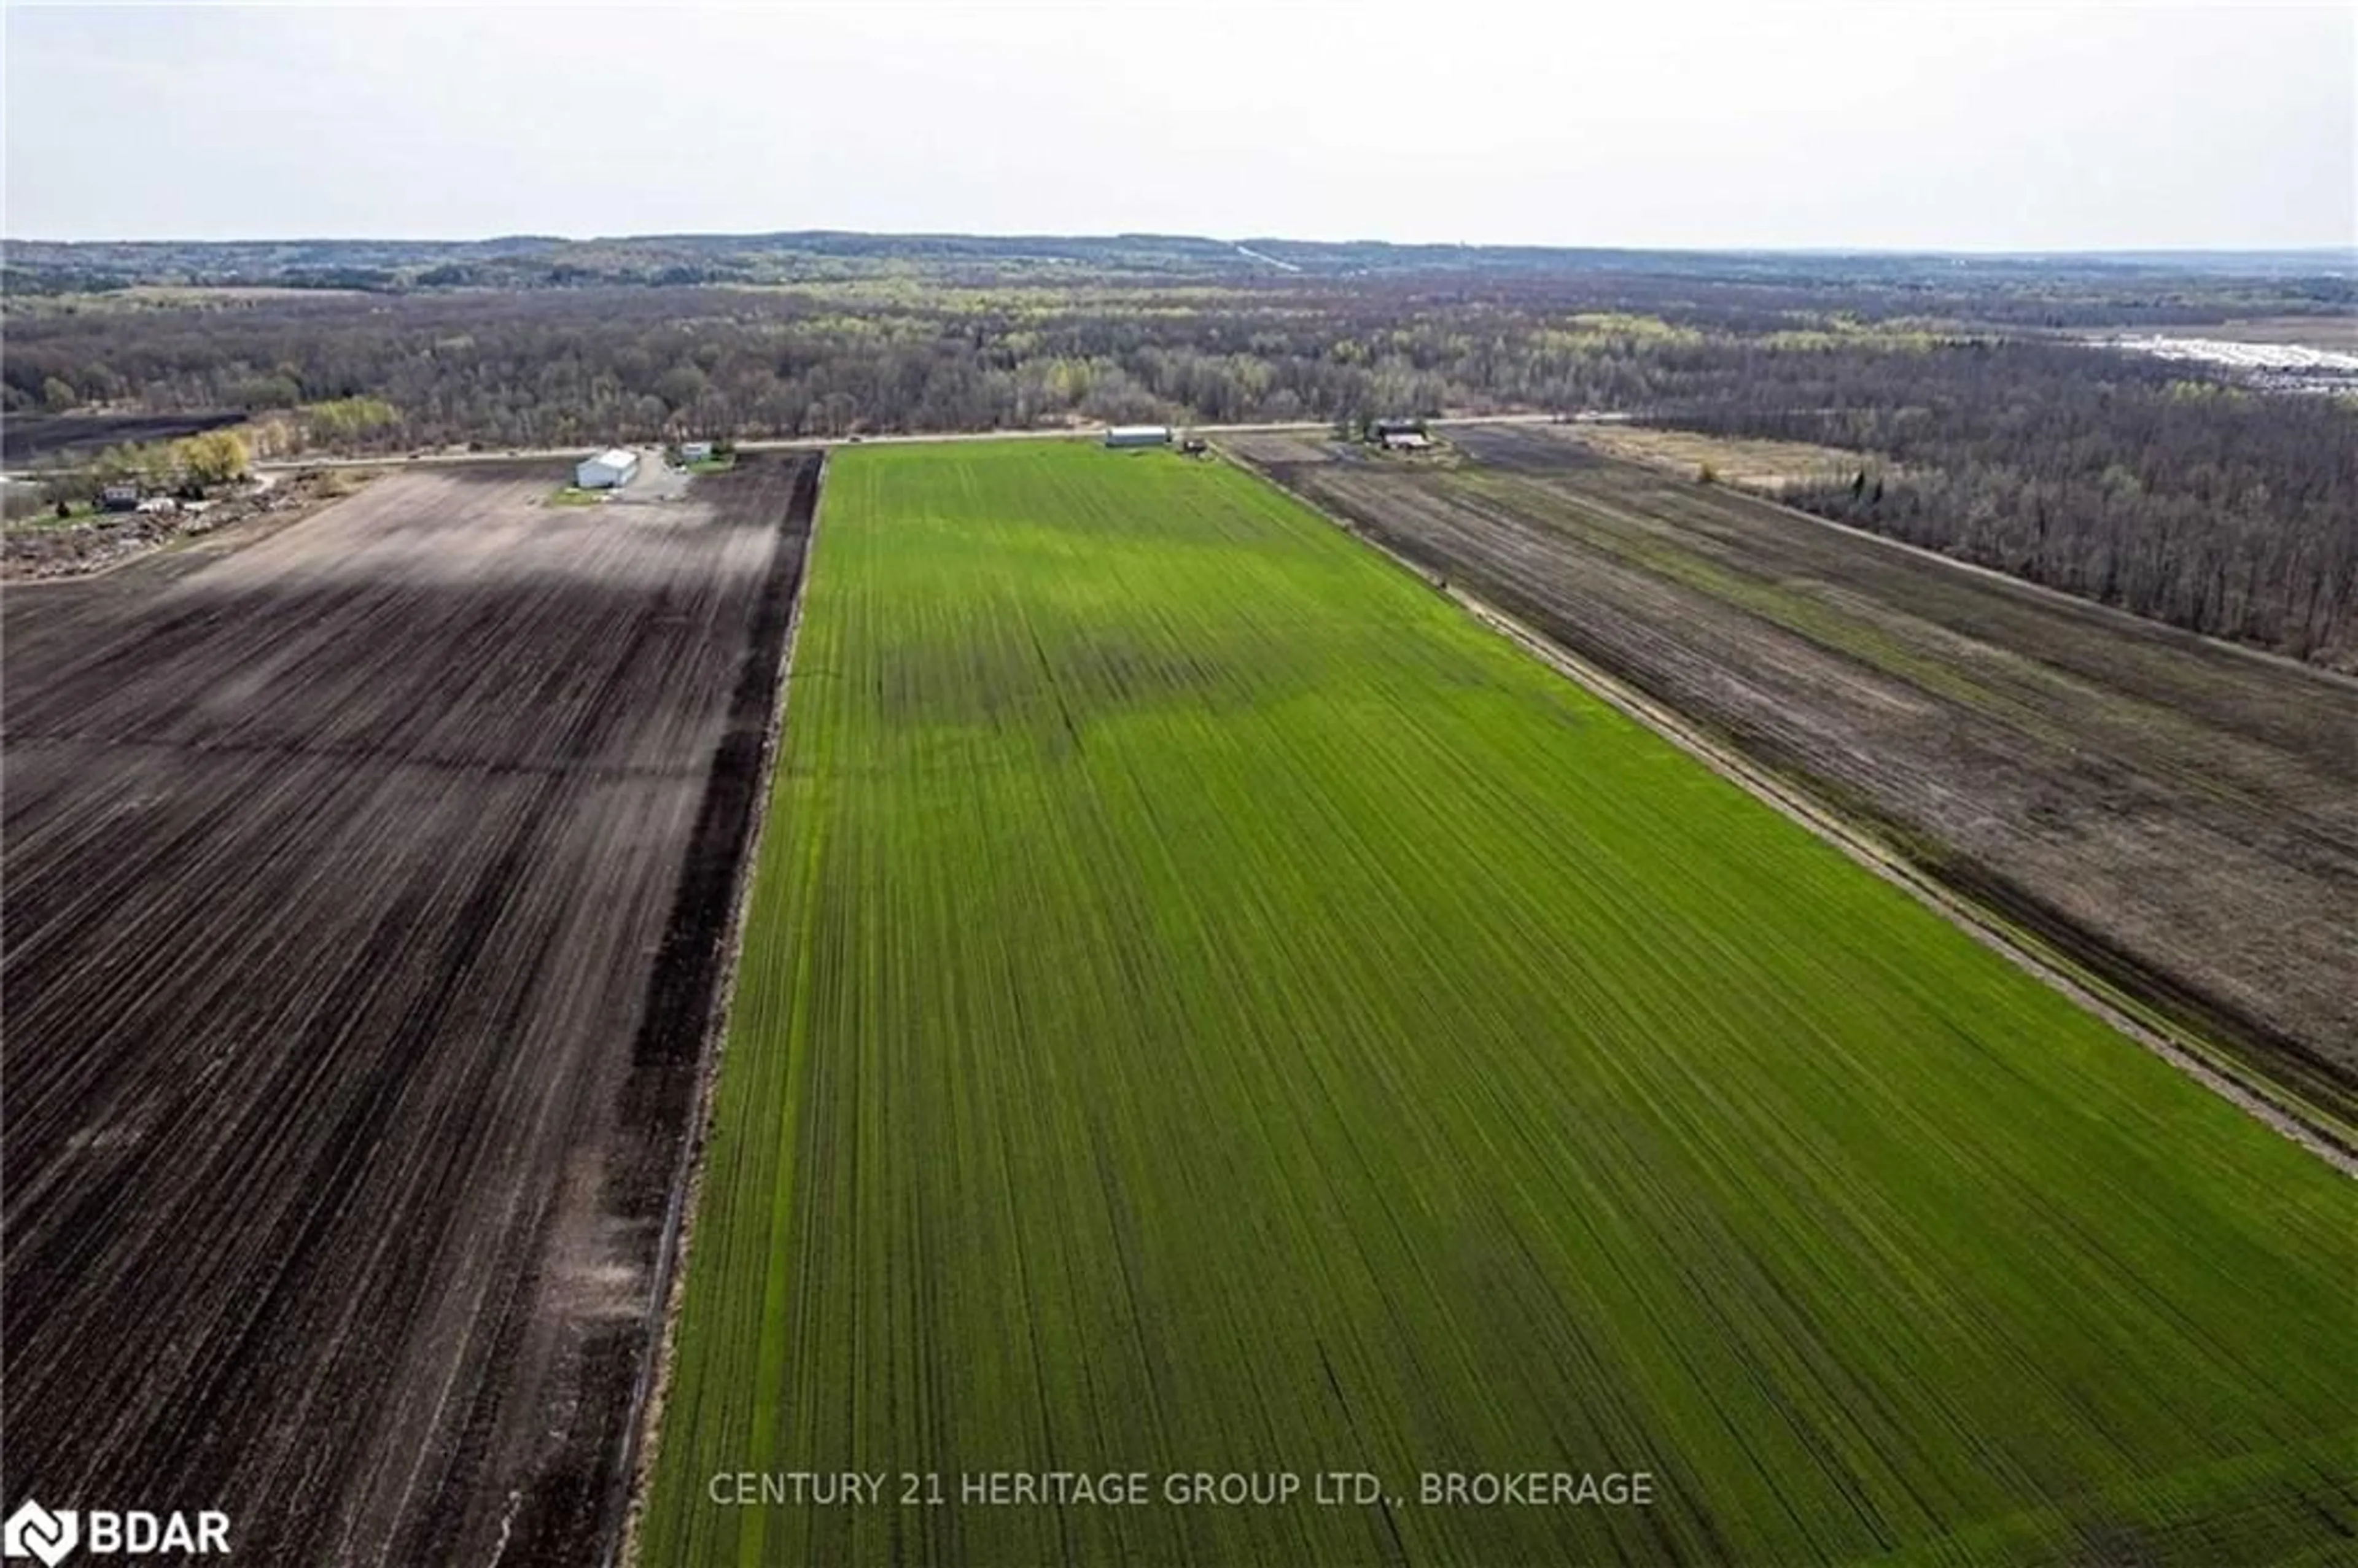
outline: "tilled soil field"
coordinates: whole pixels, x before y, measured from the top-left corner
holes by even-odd
[[[240,1562],[287,1563],[590,1563],[619,1516],[620,1451],[648,1336],[660,1239],[695,1087],[712,981],[817,491],[816,459],[750,460],[665,508],[550,508],[545,466],[402,474],[244,549],[146,560],[101,579],[11,591],[5,619],[5,1494],[66,1507],[227,1509]]]
[[[1466,460],[1454,467],[1410,467],[1310,437],[1236,437],[1229,449],[1338,518],[1672,707],[1852,816],[1877,826],[1925,867],[2345,1124],[2358,1097],[2358,683],[2211,643],[1836,529],[1757,499],[1600,456],[1562,431],[1471,427],[1451,434]]]

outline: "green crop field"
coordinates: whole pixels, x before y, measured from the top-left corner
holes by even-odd
[[[833,460],[794,665],[787,736],[763,840],[640,1560],[644,1564],[861,1563],[2349,1563],[2358,1537],[2358,1195],[2349,1183],[1693,761],[1470,622],[1438,595],[1281,494],[1221,464],[1029,441],[853,451]],[[1651,1506],[1428,1504],[1423,1472],[1650,1472]],[[984,1472],[1145,1473],[1149,1501],[1045,1506],[961,1500],[961,1482]],[[761,1506],[741,1476],[853,1470],[887,1476],[878,1502]],[[1272,1506],[1170,1502],[1170,1476],[1295,1472],[1304,1491]],[[1315,1474],[1372,1473],[1384,1501],[1320,1506]]]

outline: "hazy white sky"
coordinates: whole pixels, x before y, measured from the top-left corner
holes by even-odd
[[[1462,0],[1080,5],[921,4],[909,0],[725,9],[36,7],[6,4],[5,232],[14,238],[458,237],[838,228],[1010,232],[1165,232],[1613,245],[2019,249],[2352,245],[2358,238],[2358,5],[2297,8],[1695,5],[1656,0],[1606,5]]]

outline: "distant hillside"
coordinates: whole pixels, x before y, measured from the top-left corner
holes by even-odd
[[[546,236],[510,236],[467,242],[376,240],[272,240],[223,242],[11,242],[4,268],[8,290],[24,294],[103,292],[135,287],[256,287],[391,291],[469,287],[534,288],[612,285],[782,284],[907,273],[970,283],[1101,277],[1338,277],[1444,273],[1542,276],[1626,271],[1732,282],[1876,282],[1888,287],[1998,285],[2034,278],[2223,276],[2310,281],[2320,305],[2350,304],[2358,287],[2358,263],[2349,252],[2170,254],[2040,256],[1676,251],[1252,239],[1238,243],[1198,236],[1142,234],[1104,236],[895,234],[801,231],[756,235],[659,235],[576,240]]]

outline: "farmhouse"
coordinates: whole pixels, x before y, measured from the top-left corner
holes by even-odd
[[[1122,426],[1109,427],[1105,433],[1105,447],[1111,448],[1155,447],[1167,445],[1171,438],[1170,428],[1163,426]]]
[[[102,510],[109,512],[128,512],[136,509],[141,499],[138,486],[135,483],[109,483],[103,488],[100,494],[100,505]]]
[[[576,466],[576,485],[582,489],[613,489],[626,484],[637,472],[640,460],[635,452],[614,448],[587,459]]]
[[[713,455],[713,444],[709,441],[689,441],[681,443],[679,450],[681,462],[691,464],[709,460]]]
[[[1389,450],[1428,450],[1433,445],[1431,438],[1421,430],[1394,430],[1383,433],[1380,438],[1383,447]]]
[[[1367,438],[1372,442],[1387,442],[1395,435],[1426,435],[1425,422],[1422,418],[1403,417],[1372,419],[1367,426]]]

